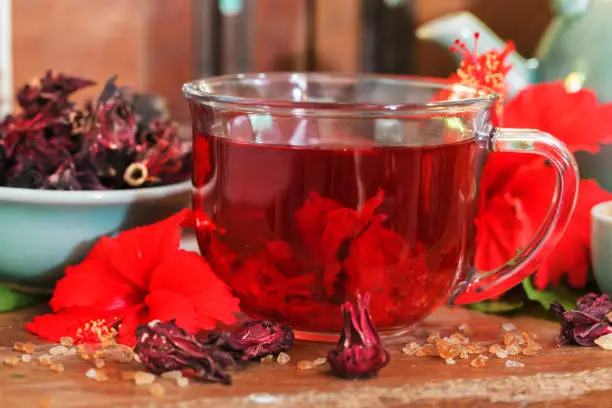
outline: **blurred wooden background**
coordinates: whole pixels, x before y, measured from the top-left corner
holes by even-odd
[[[414,39],[414,28],[424,21],[458,10],[469,10],[489,24],[501,37],[514,40],[520,53],[529,57],[551,17],[547,0],[233,0],[13,0],[13,83],[16,88],[49,68],[94,79],[101,83],[113,74],[119,74],[121,83],[132,83],[136,90],[158,93],[167,98],[170,109],[177,119],[186,121],[189,115],[180,90],[182,83],[194,78],[225,72],[287,70],[361,71],[446,76],[454,69],[454,62],[446,51],[433,44],[421,44]],[[97,89],[80,94],[81,99],[94,97]]]

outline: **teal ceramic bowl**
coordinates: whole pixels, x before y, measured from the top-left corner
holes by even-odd
[[[126,190],[96,191],[53,191],[0,187],[0,281],[39,287],[51,286],[62,274],[65,266],[81,262],[99,237],[161,220],[190,205],[191,181],[166,186]]]

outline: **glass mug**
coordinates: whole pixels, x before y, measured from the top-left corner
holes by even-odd
[[[292,325],[299,339],[335,340],[342,324],[339,306],[359,292],[370,292],[372,317],[381,335],[400,334],[448,300],[461,305],[497,296],[530,275],[541,258],[551,251],[565,229],[577,198],[578,173],[576,163],[567,148],[551,135],[535,130],[495,128],[490,120],[496,96],[488,91],[438,81],[392,76],[310,73],[271,73],[224,76],[191,82],[182,87],[192,114],[194,143],[193,198],[199,248],[220,278],[227,282],[241,302],[241,309],[252,317],[269,319]],[[494,271],[477,271],[472,267],[480,177],[489,152],[515,152],[543,156],[557,172],[556,189],[547,218],[531,242],[514,260]]]

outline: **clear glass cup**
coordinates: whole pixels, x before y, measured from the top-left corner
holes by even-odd
[[[252,317],[271,319],[292,325],[300,339],[335,340],[342,324],[339,305],[352,300],[356,292],[370,292],[372,317],[381,334],[400,334],[444,302],[471,303],[497,296],[530,275],[540,259],[550,252],[566,228],[577,197],[578,173],[573,156],[558,139],[537,130],[495,128],[490,120],[496,96],[487,90],[407,77],[314,73],[274,73],[225,76],[194,81],[182,88],[191,108],[194,141],[193,198],[199,247],[216,272],[234,290],[243,310]],[[530,244],[508,264],[494,271],[476,271],[473,266],[479,182],[488,153],[504,151],[544,156],[557,173],[556,189],[548,216]]]

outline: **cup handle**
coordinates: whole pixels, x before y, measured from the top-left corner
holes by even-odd
[[[549,134],[535,130],[521,129],[497,128],[490,139],[488,149],[493,152],[509,152],[542,155],[552,166],[556,171],[556,184],[550,208],[543,223],[529,244],[509,262],[495,270],[486,272],[474,270],[472,276],[462,283],[455,294],[451,303],[459,305],[477,302],[495,297],[515,286],[534,272],[539,262],[552,251],[566,229],[577,200],[579,177],[577,164],[572,154],[563,143]]]

